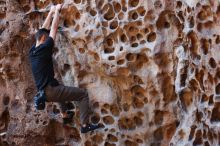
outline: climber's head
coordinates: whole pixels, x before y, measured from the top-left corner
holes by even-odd
[[[41,43],[39,44],[44,43],[44,41],[48,38],[49,34],[49,30],[45,29],[46,28],[42,28],[40,29],[39,29],[37,33],[35,35],[36,42]]]

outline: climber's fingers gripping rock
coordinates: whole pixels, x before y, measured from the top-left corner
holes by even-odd
[[[63,6],[63,4],[57,4],[56,7],[56,9],[60,12]]]
[[[56,7],[57,6],[52,5],[50,9],[51,12],[55,13]]]

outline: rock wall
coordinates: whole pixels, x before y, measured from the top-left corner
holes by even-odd
[[[67,145],[75,146],[79,145],[92,146],[185,146],[194,145],[215,146],[220,145],[220,71],[219,65],[220,59],[219,51],[220,35],[220,2],[216,0],[92,0],[0,0],[0,104],[0,145],[42,146]],[[79,131],[79,112],[74,103],[70,103],[70,107],[75,113],[75,128],[70,128],[62,125],[59,108],[56,103],[47,103],[46,111],[40,112],[34,110],[32,98],[36,92],[30,69],[27,55],[29,49],[34,42],[33,35],[46,18],[50,6],[59,3],[65,3],[61,13],[60,25],[54,50],[54,61],[56,72],[56,77],[65,85],[77,86],[88,89],[91,102],[96,114],[90,119],[95,123],[101,122],[106,126],[101,130],[83,135]]]

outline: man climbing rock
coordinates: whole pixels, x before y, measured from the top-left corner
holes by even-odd
[[[83,89],[75,87],[71,87],[65,86],[59,83],[54,77],[54,70],[52,60],[52,50],[54,46],[54,42],[56,35],[59,22],[59,13],[61,9],[62,5],[58,4],[57,6],[52,6],[45,21],[42,26],[35,35],[36,42],[31,48],[29,52],[29,57],[32,69],[33,76],[38,90],[38,94],[34,98],[35,109],[42,110],[45,106],[45,102],[59,102],[61,106],[61,110],[63,118],[63,124],[71,124],[73,116],[73,112],[67,110],[65,102],[70,101],[74,101],[78,102],[80,112],[81,128],[81,132],[84,133],[94,130],[100,127],[100,125],[96,125],[89,122],[89,118],[91,114],[91,110],[89,104],[89,99],[87,91]],[[51,28],[50,29],[51,20],[52,22]],[[54,16],[52,21],[52,14]]]

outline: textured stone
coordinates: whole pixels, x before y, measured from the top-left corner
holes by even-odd
[[[0,145],[69,145],[73,146],[77,145],[94,146],[102,145],[109,146],[132,146],[159,145],[163,146],[172,145],[220,145],[220,130],[219,126],[220,118],[220,57],[219,53],[220,35],[220,1],[214,0],[110,0],[0,0],[0,138]],[[74,118],[75,128],[63,127],[59,109],[56,103],[47,103],[46,110],[39,112],[34,110],[32,98],[36,92],[28,61],[28,50],[34,42],[34,34],[46,17],[51,4],[65,3],[61,12],[60,27],[55,41],[54,58],[55,76],[65,85],[87,88],[95,113],[90,120],[95,123],[102,122],[106,127],[90,134],[81,135],[79,129],[79,112],[75,105],[70,103],[69,108],[73,110],[76,116]]]

